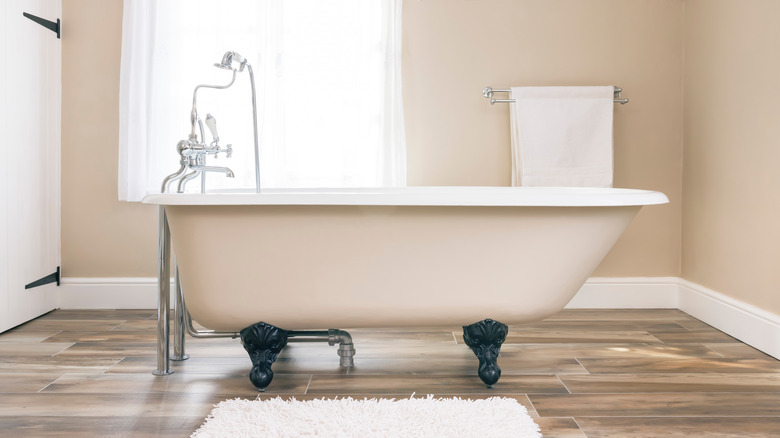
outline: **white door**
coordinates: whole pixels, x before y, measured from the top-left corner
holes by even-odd
[[[14,0],[0,2],[0,151],[0,276],[0,333],[57,307],[56,282],[25,290],[25,285],[55,272],[60,263],[60,126],[61,56],[60,41],[55,33],[23,16],[24,12],[56,22],[61,16],[61,0]]]

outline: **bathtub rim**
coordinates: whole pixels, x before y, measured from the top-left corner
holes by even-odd
[[[149,194],[142,199],[141,203],[157,205],[355,205],[378,206],[519,206],[562,207],[625,206],[666,204],[670,201],[665,194],[656,191],[635,189],[615,188],[543,187],[497,187],[415,186],[391,188],[269,188],[258,194],[252,192],[218,191],[202,194]]]

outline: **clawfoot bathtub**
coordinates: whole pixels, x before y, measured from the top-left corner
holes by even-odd
[[[479,375],[486,384],[493,385],[501,374],[495,361],[508,324],[540,320],[561,310],[577,292],[643,205],[662,204],[669,200],[660,192],[626,189],[470,187],[409,187],[394,189],[267,190],[261,194],[166,194],[146,196],[143,203],[161,205],[161,280],[158,374],[168,373],[168,228],[176,257],[183,298],[191,318],[210,330],[240,335],[255,367],[251,381],[262,390],[270,381],[270,365],[289,338],[301,334],[287,330],[321,330],[336,327],[379,327],[464,324],[464,340],[480,359]]]

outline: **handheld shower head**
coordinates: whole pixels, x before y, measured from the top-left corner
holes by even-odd
[[[223,69],[237,71],[242,72],[247,62],[241,55],[233,51],[229,51],[224,54],[222,59],[220,63],[214,63],[215,66]],[[238,68],[233,67],[233,61],[239,63]]]
[[[233,72],[231,82],[225,85],[211,85],[203,84],[196,86],[193,92],[193,102],[190,117],[192,126],[192,130],[190,134],[190,139],[197,139],[197,125],[201,124],[201,141],[205,141],[203,134],[202,121],[199,120],[197,109],[197,93],[200,88],[225,89],[231,86],[234,82],[238,72],[243,71],[244,67],[248,65],[247,61],[240,55],[231,51],[225,53],[221,62],[213,65]],[[233,60],[239,63],[238,68],[233,67]],[[249,68],[251,75],[251,65]],[[213,128],[211,133],[214,133]]]

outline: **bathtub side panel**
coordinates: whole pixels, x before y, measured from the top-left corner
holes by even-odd
[[[469,324],[488,317],[509,323],[543,319],[564,307],[613,245],[640,207],[422,207],[334,206],[168,206],[174,250],[178,260],[186,302],[194,319],[209,329],[235,331],[261,320],[288,329],[371,327],[410,325]]]

